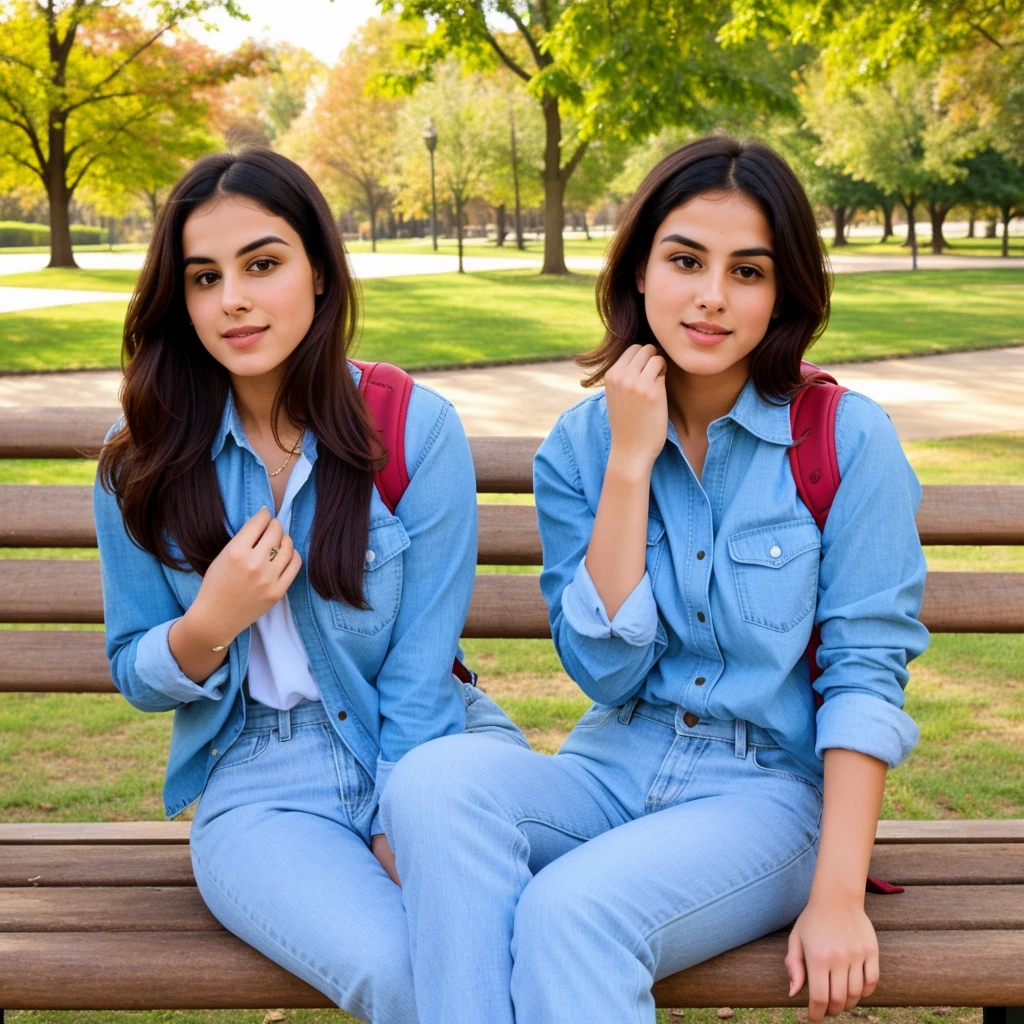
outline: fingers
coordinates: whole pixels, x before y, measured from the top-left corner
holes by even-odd
[[[258,560],[269,559],[271,549],[276,547],[279,551],[284,537],[284,530],[280,520],[274,518],[269,523],[258,541],[253,548]]]
[[[828,1016],[836,1016],[844,1011],[846,1006],[850,968],[845,964],[830,971],[828,976],[829,982],[829,996],[826,1012]]]
[[[270,512],[266,507],[262,507],[256,514],[246,521],[236,534],[235,539],[249,547],[254,547],[261,537],[273,518]]]
[[[863,995],[864,983],[864,964],[858,960],[849,966],[847,985],[847,997],[843,1009],[850,1010],[858,1004]]]
[[[785,964],[790,981],[789,998],[794,997],[802,988],[806,979],[806,975],[802,945],[798,935],[791,931]]]
[[[827,964],[820,961],[813,960],[806,965],[809,997],[808,1002],[808,1020],[814,1024],[823,1019],[829,1006],[830,986],[829,970]]]
[[[287,565],[279,578],[279,586],[282,596],[294,581],[302,565],[302,560],[300,554],[293,548],[291,556]]]
[[[876,944],[865,960],[864,969],[864,985],[862,998],[867,998],[874,994],[878,984],[880,972],[879,967],[879,956],[878,949]]]

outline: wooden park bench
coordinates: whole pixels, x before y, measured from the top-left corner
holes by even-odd
[[[99,824],[0,824],[0,1008],[139,1009],[329,1007],[326,998],[223,930],[204,907],[191,873],[188,823],[145,822]],[[868,1006],[984,1006],[985,1024],[1024,1024],[1024,821],[881,821],[871,873],[908,887],[904,895],[866,898],[881,946],[882,980]],[[778,932],[657,983],[657,1003],[667,1007],[780,1007],[801,1005],[805,997],[788,999],[784,958],[787,936]],[[0,630],[0,692],[112,692],[100,631]],[[0,623],[101,623],[100,569],[96,560],[0,560]],[[1024,545],[1024,487],[927,486],[917,523],[925,545]],[[1016,633],[1024,632],[1024,573],[929,573],[922,619],[935,632]],[[4,485],[0,487],[0,547],[94,547],[90,488]],[[107,410],[0,411],[0,458],[68,458],[96,448],[114,416]],[[465,632],[466,637],[538,638],[549,636],[546,610],[535,575],[479,575]],[[538,565],[542,559],[533,511],[529,506],[482,504],[479,561],[483,565]],[[534,438],[475,438],[473,448],[480,492],[530,492]]]

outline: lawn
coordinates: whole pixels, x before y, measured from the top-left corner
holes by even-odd
[[[479,273],[366,280],[362,285],[364,317],[358,352],[362,358],[388,360],[412,369],[422,369],[568,357],[593,345],[602,336],[593,298],[594,274],[576,274],[563,278],[542,277],[531,269]],[[831,325],[812,353],[818,362],[850,361],[1024,344],[1024,271],[988,270],[897,272],[837,275]],[[125,305],[115,301],[0,314],[0,373],[118,367]],[[115,290],[131,286],[131,271],[48,271],[0,278],[3,283],[63,287]]]
[[[930,650],[914,663],[907,707],[920,725],[923,741],[909,761],[888,776],[883,816],[902,818],[1024,816],[1024,730],[1024,637],[934,636]],[[66,821],[156,819],[161,816],[160,787],[170,728],[170,716],[141,714],[116,695],[0,694],[0,762],[6,766],[0,817],[10,821]],[[488,692],[503,705],[541,751],[552,752],[589,703],[563,673],[549,641],[474,640],[466,642],[467,661],[477,669]],[[1024,433],[906,444],[907,455],[924,483],[1019,483],[1024,476]],[[24,1024],[266,1024],[262,1011],[115,1013],[13,1012],[8,1019]],[[95,464],[81,461],[0,461],[0,483],[89,483]],[[952,1008],[938,1016],[925,1009],[870,1009],[842,1015],[843,1024],[980,1024],[980,1010]],[[984,561],[1024,571],[1021,549],[929,548],[931,569],[984,568]],[[799,1024],[806,1015],[790,1010],[736,1010],[733,1024]],[[289,1024],[352,1024],[354,1019],[338,1011],[286,1011]],[[685,1011],[686,1024],[719,1024],[714,1009]],[[661,1011],[658,1024],[682,1021],[681,1017]],[[503,496],[505,500],[528,501],[528,496]]]

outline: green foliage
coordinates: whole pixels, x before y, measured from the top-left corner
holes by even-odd
[[[48,225],[6,221],[0,221],[0,247],[27,247],[48,245],[50,241],[50,229]],[[106,229],[82,225],[70,225],[72,242],[80,244],[100,244],[107,238]]]

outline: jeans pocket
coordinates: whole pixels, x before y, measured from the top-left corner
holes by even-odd
[[[604,724],[609,718],[621,709],[617,706],[612,706],[594,703],[575,724],[572,731],[595,729]]]
[[[248,732],[244,730],[219,759],[212,770],[210,775],[232,768],[253,763],[263,755],[269,747],[271,738],[271,729]]]
[[[752,765],[763,775],[780,780],[798,783],[813,793],[817,808],[815,827],[819,829],[823,807],[823,784],[814,780],[796,770],[793,756],[779,746],[752,745],[748,756]]]

